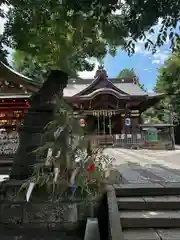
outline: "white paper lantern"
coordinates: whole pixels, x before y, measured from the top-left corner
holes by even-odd
[[[85,120],[84,119],[80,119],[80,125],[81,127],[85,127]]]

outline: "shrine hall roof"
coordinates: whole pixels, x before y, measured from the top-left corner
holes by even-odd
[[[114,86],[123,92],[128,95],[139,96],[148,96],[153,94],[151,93],[147,93],[146,91],[142,90],[138,84],[133,83],[132,79],[124,79],[110,78],[112,79],[108,79]],[[69,97],[75,95],[84,90],[88,87],[93,83],[94,79],[80,79],[76,78],[78,79],[69,79],[69,83],[67,87],[67,88],[64,89],[64,96],[68,96]],[[155,96],[158,94],[154,94],[153,96]]]
[[[99,77],[90,79],[83,79],[76,77],[78,78],[69,78],[68,85],[64,90],[64,96],[66,97],[70,97],[76,95],[80,93],[86,89],[94,86],[94,85],[98,80],[112,83],[110,85],[115,87],[116,89],[121,91],[123,96],[123,94],[133,96],[146,96],[154,98],[155,97],[159,96],[159,94],[153,93],[148,93],[140,88],[140,87],[132,78],[128,79],[122,79],[112,78],[108,79],[107,77],[103,78]],[[26,88],[31,92],[37,92],[41,85],[39,82],[22,75],[17,72],[11,68],[5,65],[4,63],[0,62],[0,80],[5,80],[11,82],[18,83]],[[95,88],[98,89],[98,87]]]

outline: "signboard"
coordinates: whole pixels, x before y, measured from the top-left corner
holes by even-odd
[[[148,141],[157,141],[158,139],[157,129],[155,128],[149,128],[148,131]]]
[[[125,124],[126,126],[130,126],[131,124],[131,119],[130,118],[126,118],[125,120]]]

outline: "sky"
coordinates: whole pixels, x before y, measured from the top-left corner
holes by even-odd
[[[115,57],[111,57],[108,53],[104,60],[104,64],[105,68],[107,71],[110,78],[116,77],[120,72],[122,70],[125,68],[131,69],[132,68],[134,69],[136,73],[140,80],[141,84],[144,84],[145,88],[149,91],[152,91],[155,86],[157,77],[158,75],[158,69],[163,65],[165,61],[171,54],[170,44],[169,39],[161,48],[157,49],[156,54],[152,54],[150,51],[146,51],[144,48],[144,42],[139,40],[136,44],[135,51],[135,53],[130,58],[127,53],[119,48]],[[152,41],[155,40],[160,29],[162,20],[160,18],[158,23],[155,27],[154,25],[154,30],[155,34],[151,36],[150,37],[147,33],[148,38],[152,40]],[[78,75],[83,78],[90,78],[93,76],[91,72],[83,72]],[[96,68],[97,70],[98,64],[99,63],[95,62],[96,64]],[[93,74],[95,74],[95,70],[94,69]]]
[[[142,41],[138,41],[135,48],[135,52],[133,56],[129,57],[127,53],[119,48],[115,57],[113,57],[107,54],[104,60],[104,66],[108,74],[109,78],[112,78],[117,76],[121,70],[125,68],[134,69],[142,84],[144,84],[146,89],[150,91],[154,88],[156,81],[158,73],[158,68],[160,68],[171,53],[170,46],[168,40],[165,45],[161,48],[157,50],[157,51],[154,55],[150,52],[144,50],[144,44]],[[95,60],[93,60],[95,64],[95,69],[91,72],[84,71],[79,73],[80,78],[93,78],[98,66],[98,62]],[[161,26],[161,19],[158,23],[154,28],[155,34],[149,38],[151,38],[151,40],[156,39],[157,33]],[[4,21],[0,20],[0,34],[3,30]],[[11,56],[12,50],[8,49],[10,53],[7,60],[11,61]]]
[[[113,57],[108,54],[105,58],[104,61],[104,66],[107,71],[109,77],[111,78],[116,77],[119,73],[119,72],[125,68],[134,69],[142,84],[144,84],[146,89],[150,91],[154,88],[156,81],[158,73],[158,68],[160,68],[171,53],[170,48],[168,43],[164,45],[161,49],[158,49],[156,53],[154,55],[150,52],[145,51],[144,48],[144,44],[142,43],[138,43],[136,47],[136,51],[134,55],[130,57],[128,55],[124,50],[123,52],[120,48],[117,52],[117,56]],[[92,72],[85,72],[79,73],[80,77],[85,78],[91,78],[95,75],[95,70]],[[96,63],[96,65],[95,69],[97,69],[98,65],[98,63]]]

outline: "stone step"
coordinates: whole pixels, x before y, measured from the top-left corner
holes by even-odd
[[[119,212],[120,216],[120,220],[121,222],[122,228],[180,228],[180,211],[126,211],[128,210],[124,211],[124,210]]]
[[[128,197],[155,196],[163,196],[180,195],[180,183],[174,182],[170,183],[170,182],[158,184],[160,183],[152,183],[134,184],[136,183],[130,184],[122,184],[120,185],[114,184],[113,188],[114,187],[115,189],[117,198],[118,197]]]
[[[121,197],[117,198],[117,201],[119,210],[162,210],[180,210],[180,195],[176,196],[157,196],[151,197],[147,196],[139,197]]]
[[[11,167],[7,166],[5,167],[0,167],[0,175],[4,174],[8,175],[10,173],[11,169]]]
[[[16,240],[14,239],[21,240],[84,240],[84,233],[79,233],[81,234],[74,232],[71,233],[67,232],[56,231],[50,230],[45,230],[44,228],[44,232],[41,228],[29,229],[21,229],[23,230],[16,229],[18,230],[5,228],[3,230],[1,226],[0,225],[1,239],[4,240]]]
[[[171,229],[128,229],[124,230],[124,240],[179,240],[180,238],[180,228],[173,228]]]
[[[12,166],[13,161],[11,160],[0,160],[0,166],[3,165],[1,166],[7,165]]]

